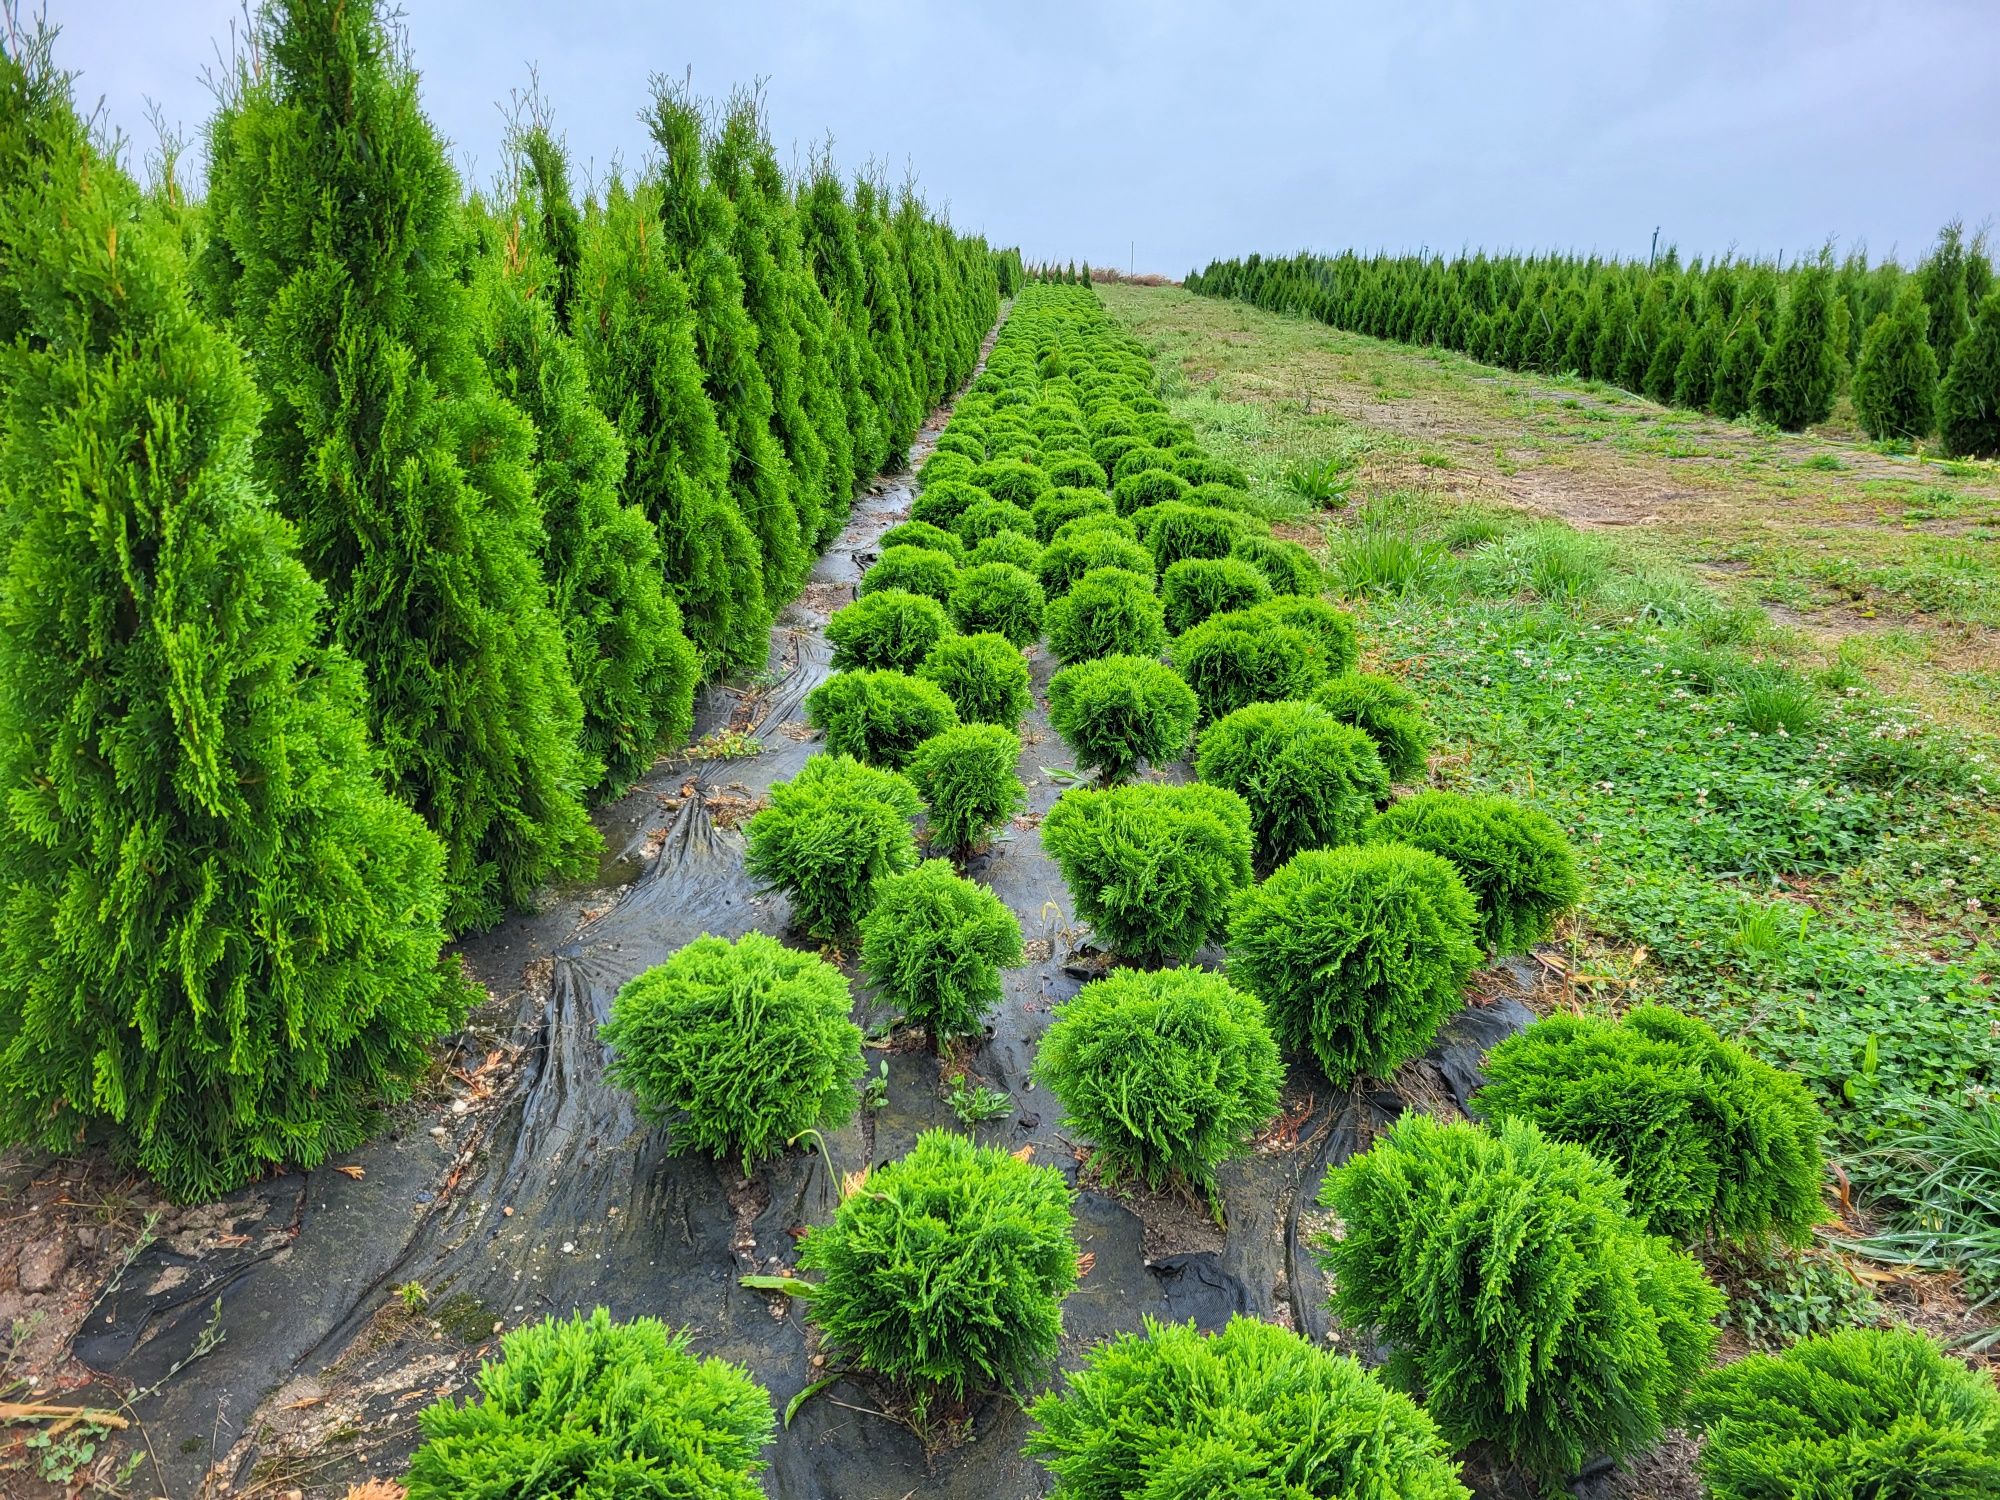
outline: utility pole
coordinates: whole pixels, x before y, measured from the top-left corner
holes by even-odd
[[[1648,264],[1650,271],[1656,262],[1658,236],[1660,231],[1658,225],[1653,232]]]
[[[1134,239],[1128,242],[1128,280],[1133,279],[1135,275],[1136,258],[1135,253],[1136,240]]]

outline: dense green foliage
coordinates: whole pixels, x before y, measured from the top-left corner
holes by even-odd
[[[805,704],[808,723],[823,732],[828,753],[846,755],[871,765],[897,769],[905,765],[920,743],[958,725],[958,715],[950,699],[933,682],[893,670],[839,671],[808,693]]]
[[[1705,1022],[1662,1006],[1639,1006],[1616,1022],[1582,1014],[1549,1016],[1490,1050],[1476,1107],[1489,1119],[1520,1118],[1536,1123],[1548,1137],[1585,1146],[1624,1177],[1633,1212],[1654,1232],[1691,1244],[1709,1238],[1757,1243],[1773,1235],[1800,1246],[1824,1215],[1820,1112],[1801,1082],[1718,1035]]]
[[[1252,841],[1247,807],[1232,791],[1204,785],[1169,786],[1143,783],[1102,790],[1077,788],[1064,793],[1042,821],[1042,843],[1063,873],[1078,917],[1090,924],[1099,947],[1125,957],[1189,959],[1223,931],[1231,900],[1250,883]]]
[[[1193,693],[1174,671],[1151,658],[1108,654],[1065,667],[1052,677],[1048,687],[1050,724],[1074,752],[1079,768],[1096,772],[1108,784],[1128,777],[1142,761],[1163,764],[1179,758],[1188,747],[1199,709]]]
[[[1433,1423],[1416,1403],[1389,1389],[1351,1357],[1321,1349],[1289,1329],[1238,1315],[1216,1334],[1148,1318],[1143,1333],[1122,1333],[1092,1348],[1061,1391],[1045,1394],[1030,1410],[1039,1427],[1026,1446],[1057,1479],[1056,1500],[1133,1500],[1137,1497],[1266,1496],[1291,1500],[1471,1500]]]
[[[1168,643],[1163,607],[1150,576],[1105,566],[1088,570],[1061,596],[1049,602],[1043,616],[1050,649],[1059,661],[1072,664],[1114,655],[1156,659]]]
[[[1216,558],[1186,558],[1166,566],[1159,583],[1166,629],[1177,636],[1217,613],[1247,610],[1272,599],[1274,593],[1262,572],[1249,563],[1233,557]]]
[[[1474,896],[1479,915],[1479,935],[1489,952],[1500,954],[1526,953],[1549,936],[1558,918],[1576,904],[1582,884],[1565,834],[1549,815],[1504,796],[1426,791],[1402,800],[1374,819],[1362,836],[1370,843],[1395,842],[1427,850],[1452,862]]]
[[[1024,962],[1019,920],[990,889],[958,875],[945,860],[928,860],[907,873],[883,878],[877,885],[873,907],[860,924],[862,969],[883,999],[897,1007],[906,1023],[926,1027],[935,1048],[951,1037],[978,1033],[984,1013],[1001,1000],[1001,970]]]
[[[754,1500],[764,1492],[756,1479],[776,1423],[768,1395],[740,1367],[690,1353],[687,1333],[673,1334],[651,1317],[615,1323],[601,1306],[590,1315],[538,1320],[503,1335],[498,1359],[483,1361],[475,1378],[479,1400],[439,1401],[418,1416],[424,1440],[413,1457],[405,1483],[413,1500],[459,1500],[468,1495],[508,1495],[524,1500],[616,1495],[701,1496],[705,1500]]]
[[[1890,309],[1879,314],[1865,336],[1853,380],[1852,393],[1857,418],[1871,437],[1885,439],[1921,437],[1931,431],[1935,423],[1939,362],[1927,338],[1929,311],[1916,284],[1906,286]]]
[[[1056,537],[1045,547],[1036,572],[1048,598],[1053,601],[1065,593],[1087,572],[1101,568],[1115,568],[1151,577],[1156,571],[1152,553],[1140,543],[1111,529],[1091,529]]]
[[[954,630],[943,606],[933,598],[899,589],[885,589],[864,595],[831,615],[824,634],[832,649],[831,664],[838,672],[856,669],[908,671],[917,667]]]
[[[1692,1423],[1707,1436],[1699,1464],[1706,1495],[1718,1500],[1981,1500],[2000,1492],[2000,1398],[1990,1378],[1942,1352],[1930,1338],[1911,1330],[1851,1329],[1803,1340],[1779,1355],[1756,1354],[1703,1376],[1689,1402]]]
[[[1980,303],[1976,319],[1958,343],[1938,394],[1938,426],[1946,451],[1958,455],[2000,459],[2000,290],[1995,290]]]
[[[321,642],[323,593],[299,561],[297,539],[250,470],[259,401],[236,345],[195,316],[172,227],[141,217],[137,188],[90,145],[63,78],[36,45],[0,56],[0,300],[15,336],[0,348],[0,892],[0,1138],[66,1151],[92,1129],[175,1199],[213,1198],[288,1162],[311,1168],[361,1140],[378,1097],[402,1095],[427,1062],[426,1045],[462,1015],[468,989],[440,954],[447,897],[440,841],[378,784],[360,671],[342,649]]]
[[[523,903],[552,875],[588,872],[599,841],[580,799],[597,772],[581,753],[582,707],[539,561],[541,523],[530,462],[533,428],[495,389],[476,348],[476,301],[456,272],[464,241],[457,180],[418,104],[416,79],[371,3],[275,0],[255,20],[259,72],[239,75],[209,133],[209,193],[201,280],[209,309],[258,354],[252,368],[268,406],[255,441],[256,472],[297,523],[303,559],[328,591],[330,635],[364,667],[372,722],[390,789],[421,812],[444,841],[453,928],[483,927]]]
[[[1428,852],[1390,843],[1301,852],[1237,901],[1229,920],[1229,978],[1264,1001],[1281,1045],[1293,1056],[1310,1051],[1331,1081],[1344,1088],[1363,1075],[1384,1077],[1428,1047],[1445,1021],[1462,1006],[1463,988],[1479,960],[1473,899],[1451,864]]]
[[[1389,777],[1372,740],[1361,731],[1339,721],[1327,710],[1311,702],[1286,701],[1246,705],[1207,726],[1200,738],[1195,767],[1201,779],[1237,792],[1250,808],[1259,868],[1275,869],[1301,850],[1323,848],[1354,841],[1390,793]]]
[[[862,1070],[859,1030],[849,1018],[851,1003],[847,981],[834,966],[753,930],[734,942],[705,934],[621,987],[600,1035],[613,1054],[604,1071],[608,1082],[631,1091],[643,1118],[669,1126],[671,1151],[740,1159],[746,1177],[758,1162],[778,1154],[803,1130],[838,1127],[851,1116],[857,1102],[854,1085]]]
[[[1219,559],[1228,557],[1237,542],[1253,532],[1251,520],[1239,512],[1177,501],[1168,501],[1138,510],[1133,517],[1138,536],[1153,554],[1156,568],[1163,574],[1176,563],[1188,559]]]
[[[1362,730],[1373,741],[1392,782],[1408,782],[1423,776],[1434,734],[1417,695],[1395,679],[1371,673],[1349,672],[1329,678],[1314,691],[1311,700],[1330,712],[1339,721]]]
[[[990,634],[952,635],[940,641],[924,658],[916,670],[918,676],[938,686],[952,702],[962,722],[993,724],[1016,730],[1032,703],[1030,668],[1020,650],[1003,636]]]
[[[1546,1140],[1532,1125],[1507,1121],[1494,1133],[1468,1123],[1443,1124],[1413,1110],[1326,1179],[1320,1200],[1340,1216],[1343,1233],[1322,1243],[1323,1258],[1335,1282],[1334,1307],[1348,1328],[1371,1330],[1389,1345],[1388,1378],[1421,1401],[1453,1448],[1484,1439],[1553,1492],[1561,1491],[1589,1458],[1623,1459],[1651,1445],[1682,1410],[1688,1388],[1712,1356],[1722,1299],[1689,1256],[1634,1225],[1615,1175],[1580,1147]]]
[[[953,554],[935,549],[903,544],[885,548],[863,576],[859,588],[862,595],[890,589],[921,594],[944,603],[958,584],[960,569]]]
[[[955,626],[968,634],[998,634],[1019,648],[1032,644],[1041,634],[1044,605],[1044,589],[1034,576],[1021,568],[1005,562],[986,562],[964,569],[947,602]]]
[[[1277,1111],[1284,1069],[1261,1004],[1217,975],[1193,967],[1150,971],[1122,970],[1089,984],[1057,1008],[1039,1047],[1035,1075],[1062,1104],[1069,1126],[1097,1148],[1097,1161],[1111,1178],[1134,1172],[1156,1190],[1172,1179],[1214,1193],[1216,1168],[1241,1153]]]
[[[877,540],[877,548],[884,550],[898,546],[911,546],[944,552],[961,566],[965,561],[966,545],[955,532],[927,521],[913,519],[888,527]]]
[[[923,799],[928,815],[928,835],[932,846],[959,854],[981,848],[1025,806],[1026,794],[1015,768],[1022,748],[1015,730],[997,724],[975,723],[946,728],[918,745],[908,761],[908,772]]]
[[[1819,261],[1807,263],[1796,272],[1776,324],[1772,340],[1752,388],[1752,412],[1782,429],[1797,431],[1828,419],[1837,395],[1844,349],[1834,341],[1832,272],[1827,256]]]
[[[1245,534],[1232,544],[1229,556],[1249,563],[1263,573],[1274,594],[1317,596],[1322,584],[1322,569],[1310,552],[1301,543],[1258,534]]]
[[[1307,698],[1329,673],[1324,652],[1312,636],[1256,610],[1215,614],[1174,639],[1169,652],[1173,665],[1198,698],[1203,717],[1211,721],[1252,703]]]
[[[843,1197],[830,1224],[809,1228],[799,1245],[800,1268],[821,1274],[810,1299],[811,1317],[837,1352],[894,1385],[921,1426],[938,1395],[958,1401],[984,1388],[1021,1392],[1047,1375],[1061,1337],[1061,1304],[1079,1280],[1070,1190],[1059,1173],[948,1131],[922,1133],[910,1154],[869,1174],[864,1187]]]
[[[794,925],[813,936],[834,940],[845,935],[868,909],[878,877],[906,872],[919,862],[911,821],[921,809],[917,791],[904,777],[836,753],[811,757],[795,779],[771,786],[768,805],[746,823],[745,871],[765,888],[785,890],[792,902]]]

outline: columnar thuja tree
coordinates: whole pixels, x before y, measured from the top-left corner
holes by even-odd
[[[818,515],[801,516],[794,506],[790,466],[773,430],[772,390],[757,360],[758,332],[745,307],[744,279],[731,250],[734,210],[709,175],[702,142],[701,109],[684,85],[655,77],[648,124],[660,154],[653,176],[667,262],[681,274],[688,288],[698,359],[727,450],[729,484],[738,508],[759,542],[766,596],[774,604],[790,597],[804,581],[811,559],[808,542],[817,533]]]
[[[537,431],[535,479],[543,517],[538,549],[583,705],[583,747],[601,769],[598,791],[615,796],[646,770],[660,750],[683,741],[690,731],[697,662],[675,604],[666,592],[658,541],[647,514],[619,497],[627,456],[615,429],[592,401],[582,357],[557,322],[566,282],[574,293],[576,225],[562,149],[542,127],[532,127],[515,140],[518,173],[512,196],[489,221],[479,284],[486,361],[499,390],[531,419]]]
[[[1878,315],[1864,338],[1852,388],[1855,409],[1862,426],[1874,438],[1918,438],[1930,433],[1935,423],[1938,363],[1928,341],[1929,312],[1916,281],[1905,285],[1892,308]]]
[[[492,387],[474,344],[469,292],[455,275],[462,243],[458,184],[417,102],[417,80],[370,0],[269,0],[253,27],[254,68],[246,63],[210,132],[209,238],[200,270],[208,302],[258,353],[255,369],[270,407],[255,449],[259,472],[298,522],[305,560],[330,593],[333,638],[362,662],[391,787],[417,807],[445,840],[453,928],[482,927],[528,899],[549,876],[585,867],[598,841],[579,800],[589,769],[577,743],[582,710],[535,553],[540,526],[529,465],[533,429]]]
[[[1799,268],[1793,278],[1752,392],[1752,409],[1757,416],[1785,430],[1798,431],[1827,419],[1833,408],[1839,380],[1829,258],[1825,254]]]
[[[175,227],[141,211],[135,186],[89,146],[40,35],[0,61],[0,218],[11,253],[0,266],[0,298],[17,336],[0,355],[0,1061],[0,1137],[62,1150],[95,1131],[176,1199],[211,1198],[284,1161],[312,1166],[361,1139],[377,1098],[398,1092],[425,1063],[425,1042],[455,1023],[469,991],[440,955],[446,899],[440,841],[376,780],[360,671],[339,647],[322,644],[322,591],[298,560],[295,536],[252,475],[250,453],[261,403],[234,343],[194,314]]]
[[[906,284],[891,244],[885,190],[864,174],[856,179],[853,217],[863,275],[864,336],[879,353],[885,374],[885,398],[881,404],[891,463],[900,457],[914,438],[924,416],[922,374],[912,357]]]
[[[1959,341],[1938,397],[1938,426],[1947,450],[1955,455],[2000,457],[2000,291],[1992,291],[1983,299],[1969,331]]]
[[[883,467],[892,451],[888,412],[894,408],[889,372],[871,336],[868,285],[854,213],[828,151],[819,152],[798,195],[807,261],[830,307],[837,332],[836,365],[849,400],[856,482],[864,481]]]

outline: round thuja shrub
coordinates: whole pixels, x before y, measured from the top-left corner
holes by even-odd
[[[1062,1500],[1133,1500],[1137,1497],[1268,1496],[1275,1500],[1471,1500],[1433,1421],[1418,1404],[1386,1385],[1352,1358],[1323,1349],[1291,1330],[1239,1314],[1219,1334],[1199,1334],[1194,1326],[1146,1321],[1144,1333],[1122,1333],[1090,1349],[1061,1391],[1044,1394],[1029,1411],[1039,1426],[1024,1445],[1056,1479]]]
[[[1109,468],[1115,494],[1117,487],[1144,473],[1158,473],[1179,479],[1171,473],[1170,460],[1165,452],[1148,444],[1125,450]],[[1176,495],[1183,494],[1188,487],[1186,481],[1179,481],[1179,488],[1172,492]],[[1134,507],[1120,503],[1120,511],[1128,511]],[[1141,500],[1140,504],[1156,503]]]
[[[1043,587],[1032,574],[1005,562],[992,562],[965,569],[947,602],[952,620],[963,633],[997,633],[1022,648],[1040,637],[1045,599]]]
[[[944,552],[956,562],[963,562],[965,545],[955,533],[930,522],[918,520],[908,520],[891,527],[882,533],[876,545],[883,551],[896,546],[914,546]]]
[[[927,490],[932,486],[948,482],[965,483],[978,462],[982,461],[952,447],[941,446],[926,458],[918,468],[916,478],[920,487]]]
[[[909,761],[909,773],[928,809],[929,838],[933,846],[959,853],[985,846],[993,834],[1025,807],[1025,790],[1015,770],[1021,746],[1013,728],[981,723],[949,728],[918,746]]]
[[[989,888],[959,876],[945,860],[928,860],[908,873],[884,878],[878,884],[873,908],[860,924],[862,970],[884,999],[898,1008],[906,1022],[927,1028],[935,1048],[950,1037],[978,1033],[984,1013],[999,1002],[1002,992],[1001,971],[1025,962],[1018,920]]]
[[[1115,508],[1120,515],[1136,516],[1143,512],[1165,504],[1185,503],[1190,488],[1185,481],[1163,468],[1148,467],[1129,474],[1117,481],[1111,492]],[[1121,467],[1134,456],[1129,454],[1126,460],[1121,460]]]
[[[768,805],[746,823],[745,871],[764,888],[784,890],[791,899],[794,924],[816,938],[842,938],[867,909],[875,879],[908,870],[918,862],[916,841],[911,823],[921,808],[918,792],[906,778],[839,754],[813,755],[795,779],[771,786]]]
[[[1305,633],[1260,617],[1256,611],[1233,611],[1211,617],[1174,639],[1169,650],[1173,665],[1195,693],[1204,717],[1213,720],[1251,703],[1306,698],[1325,677],[1324,659],[1316,641]]]
[[[1231,902],[1251,881],[1249,810],[1233,792],[1201,784],[1173,786],[1144,783],[1105,789],[1072,789],[1061,796],[1042,822],[1042,844],[1061,870],[1079,916],[1090,924],[1099,947],[1133,959],[1189,959],[1223,930]]]
[[[1201,451],[1186,451],[1177,449],[1170,455],[1172,469],[1191,486],[1219,485],[1238,490],[1247,490],[1249,483],[1248,477],[1240,467]]]
[[[1359,661],[1359,643],[1351,615],[1322,599],[1292,595],[1282,595],[1247,612],[1255,621],[1301,632],[1312,641],[1319,660],[1319,670],[1322,676],[1337,676],[1353,670]]]
[[[1155,571],[1152,554],[1138,541],[1109,530],[1090,530],[1057,538],[1044,549],[1035,573],[1050,601],[1067,592],[1079,578],[1092,569],[1110,567],[1152,576]]]
[[[1322,587],[1322,570],[1310,552],[1300,543],[1257,534],[1246,534],[1233,542],[1228,556],[1250,564],[1262,573],[1274,594],[1316,596]]]
[[[1089,453],[1087,447],[1082,451],[1069,451],[1048,460],[1044,466],[1044,472],[1058,491],[1068,488],[1103,491],[1108,483],[1106,472]]]
[[[832,664],[837,670],[864,669],[909,669],[926,657],[939,642],[952,634],[952,625],[944,607],[932,597],[889,588],[863,596],[830,616],[825,635],[832,648]]]
[[[1047,604],[1043,620],[1051,650],[1060,662],[1075,663],[1116,655],[1157,659],[1167,643],[1163,604],[1155,592],[1152,577],[1114,567],[1089,569],[1066,593]]]
[[[1156,1189],[1172,1181],[1214,1192],[1216,1168],[1243,1152],[1276,1112],[1285,1070],[1261,1004],[1217,975],[1194,967],[1152,971],[1120,970],[1087,985],[1058,1008],[1038,1050],[1035,1075],[1062,1103],[1069,1126],[1097,1148],[1096,1160],[1109,1178],[1135,1173]]]
[[[1310,702],[1285,701],[1249,704],[1212,723],[1201,735],[1195,766],[1200,779],[1236,791],[1250,807],[1258,866],[1272,870],[1302,850],[1324,848],[1354,841],[1390,793],[1389,778],[1370,739]]]
[[[896,670],[836,672],[805,698],[806,720],[824,734],[827,751],[878,766],[899,769],[920,743],[958,724],[958,715],[950,699],[934,683]]]
[[[935,446],[934,455],[949,455],[965,458],[967,465],[966,474],[984,462],[987,444],[984,432],[976,422],[962,418],[953,422],[947,431],[940,435]]]
[[[1104,433],[1094,439],[1091,446],[1092,456],[1106,472],[1115,478],[1117,466],[1126,455],[1136,450],[1150,450],[1151,445],[1142,438],[1131,432]]]
[[[1171,501],[1136,514],[1134,518],[1140,538],[1152,552],[1158,569],[1163,573],[1178,561],[1192,558],[1225,559],[1236,541],[1250,532],[1249,520],[1238,513]]]
[[[1048,693],[1050,723],[1074,753],[1079,768],[1094,771],[1107,783],[1125,779],[1145,760],[1159,765],[1177,759],[1187,748],[1200,710],[1193,693],[1175,672],[1152,658],[1113,654],[1074,663],[1057,672],[1050,681]]]
[[[601,1306],[590,1315],[537,1320],[502,1335],[498,1359],[483,1362],[474,1378],[478,1400],[435,1402],[417,1417],[422,1439],[404,1481],[411,1500],[459,1500],[475,1494],[535,1500],[632,1493],[633,1476],[644,1476],[647,1494],[703,1496],[707,1500],[758,1500],[764,1492],[757,1478],[776,1423],[768,1395],[741,1367],[690,1353],[687,1333],[673,1334],[651,1317],[615,1323]]]
[[[1229,978],[1264,1001],[1281,1045],[1291,1054],[1311,1053],[1334,1084],[1345,1088],[1365,1074],[1383,1078],[1428,1047],[1445,1021],[1461,1007],[1465,983],[1480,961],[1473,901],[1453,866],[1427,851],[1392,845],[1364,845],[1301,852],[1237,901],[1229,922]]]
[[[985,491],[970,483],[956,478],[927,481],[912,503],[910,519],[955,532],[960,517],[973,505],[992,498]]]
[[[1262,573],[1247,563],[1228,558],[1186,558],[1165,568],[1160,585],[1166,628],[1177,635],[1217,613],[1250,608],[1274,597]]]
[[[1987,1500],[2000,1493],[2000,1398],[1989,1375],[1970,1369],[1920,1332],[1864,1327],[1804,1338],[1781,1354],[1755,1354],[1702,1375],[1689,1400],[1690,1425],[1707,1437],[1697,1466],[1710,1500]]]
[[[669,1126],[671,1151],[739,1159],[746,1177],[757,1162],[780,1153],[801,1131],[843,1125],[856,1108],[855,1082],[861,1074],[861,1033],[850,1019],[851,999],[846,979],[835,966],[752,931],[734,943],[705,934],[621,987],[600,1036],[613,1053],[605,1069],[606,1080],[631,1092],[642,1118]]]
[[[892,589],[921,594],[943,602],[957,584],[959,569],[953,555],[933,549],[904,545],[886,548],[863,576],[859,586],[860,595]]]
[[[1001,530],[981,539],[968,553],[967,566],[977,567],[995,563],[1008,564],[1032,574],[1040,560],[1041,545],[1016,531]]]
[[[1337,719],[1366,733],[1372,739],[1393,782],[1408,782],[1425,774],[1433,733],[1417,695],[1396,680],[1373,673],[1347,672],[1330,678],[1314,691],[1313,700]]]
[[[1251,495],[1244,489],[1216,483],[1194,484],[1185,498],[1186,503],[1241,513],[1261,523],[1262,518]]]
[[[1650,1447],[1683,1410],[1689,1386],[1712,1357],[1723,1300],[1692,1258],[1661,1237],[1646,1235],[1629,1214],[1616,1173],[1581,1147],[1549,1139],[1528,1123],[1508,1121],[1494,1131],[1466,1122],[1446,1124],[1412,1110],[1325,1180],[1320,1202],[1340,1216],[1341,1236],[1321,1241],[1322,1258],[1335,1283],[1334,1306],[1344,1326],[1383,1340],[1391,1351],[1384,1373],[1426,1406],[1453,1450],[1484,1440],[1553,1492],[1564,1489],[1587,1459],[1619,1460]]]
[[[1012,531],[1030,540],[1034,540],[1034,523],[1028,510],[1010,502],[997,499],[977,502],[959,516],[956,530],[967,546],[975,546],[986,538],[1002,531]]]
[[[1111,535],[1137,543],[1137,530],[1132,521],[1115,513],[1094,511],[1071,519],[1058,526],[1050,542],[1056,543],[1098,535]],[[1147,571],[1151,571],[1149,554],[1149,561]]]
[[[1008,502],[1024,511],[1050,493],[1056,487],[1050,477],[1037,465],[1017,459],[1006,458],[988,462],[975,470],[971,480],[998,501]]]
[[[1490,952],[1501,954],[1525,953],[1549,936],[1558,918],[1577,903],[1582,885],[1570,844],[1550,816],[1503,796],[1430,791],[1407,797],[1378,816],[1362,836],[1369,842],[1391,841],[1428,850],[1449,860],[1458,869],[1478,904],[1481,939]]]
[[[1054,539],[1056,531],[1069,521],[1091,514],[1115,515],[1115,510],[1108,496],[1101,491],[1071,488],[1059,488],[1036,504],[1031,513],[1038,541],[1045,545]]]
[[[1017,1393],[1045,1379],[1059,1348],[1062,1303],[1079,1279],[1071,1191],[1058,1171],[976,1143],[966,1135],[940,1130],[924,1132],[909,1155],[871,1172],[862,1186],[843,1197],[830,1224],[809,1228],[800,1243],[799,1266],[820,1276],[809,1296],[810,1317],[839,1356],[890,1382],[920,1428],[940,1396],[957,1403],[990,1386]]]
[[[916,669],[917,676],[936,685],[952,703],[961,722],[993,724],[1016,730],[1032,704],[1030,668],[1022,652],[1003,636],[983,633],[947,636],[930,651]]]
[[[1756,1243],[1775,1237],[1803,1246],[1824,1214],[1822,1195],[1825,1171],[1820,1142],[1825,1123],[1811,1094],[1796,1076],[1766,1064],[1698,1018],[1648,1004],[1615,1021],[1584,1015],[1557,1015],[1539,1021],[1490,1050],[1476,1107],[1488,1118],[1522,1118],[1554,1137],[1584,1146],[1624,1176],[1634,1212],[1654,1231],[1688,1244],[1711,1238]]]

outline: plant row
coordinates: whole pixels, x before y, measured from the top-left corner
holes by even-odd
[[[1870,437],[1896,442],[1938,437],[1950,454],[2000,457],[2000,294],[1982,235],[1968,242],[1955,223],[1914,271],[1855,252],[1836,266],[1829,251],[1784,267],[1760,261],[1681,262],[1672,250],[1650,265],[1564,256],[1301,256],[1218,261],[1185,282],[1194,291],[1308,316],[1356,333],[1460,351],[1491,365],[1604,381],[1661,402],[1733,419],[1748,416],[1794,432],[1829,419],[1844,393]]]
[[[679,85],[658,83],[646,114],[654,157],[579,201],[538,103],[511,132],[502,181],[468,199],[420,105],[417,76],[383,7],[354,0],[270,0],[208,131],[207,197],[191,201],[167,159],[144,192],[80,123],[47,29],[17,28],[0,66],[0,489],[5,489],[0,592],[0,1138],[64,1149],[99,1136],[178,1199],[208,1198],[285,1161],[312,1166],[359,1141],[377,1100],[400,1093],[471,996],[443,942],[527,903],[553,878],[592,872],[600,842],[587,814],[688,736],[699,681],[764,662],[772,617],[845,518],[855,484],[901,456],[927,410],[969,373],[1019,255],[999,255],[868,176],[846,185],[823,157],[796,180],[781,173],[754,94],[711,112]]]

